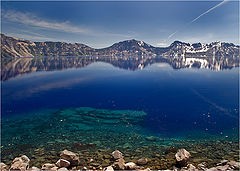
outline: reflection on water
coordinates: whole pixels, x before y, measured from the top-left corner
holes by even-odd
[[[175,69],[188,68],[205,68],[218,71],[220,70],[229,69],[238,66],[239,63],[238,58],[229,60],[228,58],[217,58],[213,57],[209,58],[203,57],[183,57],[179,58],[169,57],[146,57],[142,58],[136,57],[128,57],[130,58],[124,57],[46,57],[44,58],[22,58],[14,59],[8,58],[2,60],[2,71],[1,76],[2,80],[7,80],[13,77],[21,75],[25,73],[40,71],[46,71],[61,70],[71,68],[79,68],[84,67],[92,63],[97,62],[104,62],[109,63],[116,67],[122,68],[123,69],[135,71],[135,70],[142,69],[149,65],[156,63],[167,63]]]

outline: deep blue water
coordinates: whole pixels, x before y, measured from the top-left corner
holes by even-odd
[[[147,116],[144,119],[143,127],[149,134],[170,137],[184,137],[192,138],[202,136],[195,132],[208,133],[212,135],[226,136],[237,136],[238,124],[238,96],[239,92],[238,85],[238,68],[234,68],[230,70],[214,71],[207,69],[195,69],[188,68],[176,70],[166,63],[156,63],[136,71],[120,69],[110,64],[102,62],[96,62],[82,68],[78,68],[55,71],[49,71],[33,72],[16,77],[2,82],[2,118],[5,119],[13,116],[30,117],[34,111],[49,109],[59,109],[69,107],[91,107],[101,109],[128,110],[138,110],[146,112]]]

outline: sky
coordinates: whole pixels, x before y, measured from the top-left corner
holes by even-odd
[[[150,2],[142,1],[70,1],[26,1],[22,2],[14,1],[2,1],[1,12],[1,32],[7,35],[34,41],[61,41],[75,43],[75,42],[82,43],[95,48],[101,48],[110,46],[114,43],[121,41],[132,39],[141,40],[154,46],[162,47],[169,46],[173,41],[177,40],[190,43],[208,43],[216,41],[230,42],[239,45],[239,1],[223,0],[225,1],[154,1]]]

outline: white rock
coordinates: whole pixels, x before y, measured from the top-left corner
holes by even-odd
[[[53,164],[47,163],[43,165],[41,169],[42,170],[52,170],[56,171],[58,169],[55,164]]]
[[[192,164],[188,164],[187,167],[188,170],[195,170],[197,168]]]
[[[78,165],[79,164],[79,160],[78,156],[74,153],[70,151],[66,150],[62,151],[60,155],[62,159],[64,159],[70,162],[71,165]]]
[[[38,168],[33,166],[34,167],[32,167],[26,171],[40,171],[42,170]]]
[[[121,158],[119,159],[115,162],[114,161],[113,168],[116,170],[124,170],[125,168],[125,163],[124,159]]]
[[[123,158],[123,154],[118,150],[114,150],[116,151],[112,152],[112,155],[115,160],[122,158]]]
[[[22,159],[24,163],[29,163],[30,161],[30,160],[26,155],[22,155],[21,158]]]
[[[125,164],[125,168],[129,170],[132,170],[136,169],[136,164],[132,162],[129,162]]]
[[[56,171],[68,171],[68,169],[64,167],[61,168]]]
[[[7,165],[1,162],[0,165],[0,167],[1,171],[3,171],[7,170]]]
[[[229,165],[226,165],[222,166],[217,166],[216,169],[219,170],[229,170]]]
[[[137,159],[137,164],[140,165],[144,165],[148,163],[148,159],[146,158],[142,158],[138,160]]]
[[[216,171],[218,170],[214,167],[211,168],[206,170],[207,171]]]
[[[190,154],[187,150],[183,149],[179,149],[177,153],[175,154],[176,160],[180,167],[188,166],[187,165],[187,163],[191,155]]]
[[[114,171],[113,167],[111,166],[109,166],[105,168],[104,167],[103,171]]]
[[[29,164],[30,160],[29,159],[26,155],[22,155],[21,157],[16,157],[13,161],[11,165],[10,170],[19,170],[24,171],[28,169],[29,168]]]
[[[70,166],[70,162],[66,160],[62,159],[60,159],[56,162],[56,166],[61,167],[65,167],[66,168]]]
[[[230,166],[236,168],[234,169],[239,169],[240,167],[240,162],[233,161],[229,161],[227,164]]]

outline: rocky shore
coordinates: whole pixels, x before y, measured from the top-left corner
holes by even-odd
[[[214,167],[208,168],[207,163],[203,161],[197,165],[192,163],[190,159],[193,156],[185,149],[179,149],[177,150],[173,147],[171,147],[166,150],[166,155],[168,155],[168,159],[165,159],[167,163],[172,162],[172,168],[161,168],[161,166],[157,165],[151,170],[147,165],[153,159],[143,157],[136,160],[129,160],[129,156],[126,160],[124,154],[118,150],[116,150],[109,154],[110,153],[103,154],[101,157],[107,162],[103,163],[100,163],[93,158],[88,158],[82,159],[79,154],[73,152],[68,150],[63,150],[60,154],[56,162],[54,163],[42,163],[42,167],[36,167],[26,155],[21,155],[20,157],[16,157],[9,165],[3,164],[5,163],[0,163],[1,170],[4,171],[10,170],[31,171],[49,170],[56,171],[81,170],[99,170],[103,171],[126,170],[148,171],[153,170],[189,170],[193,171],[202,170],[212,171],[225,170],[240,170],[240,162],[226,160],[222,160],[218,163]],[[81,161],[85,159],[85,162]]]

